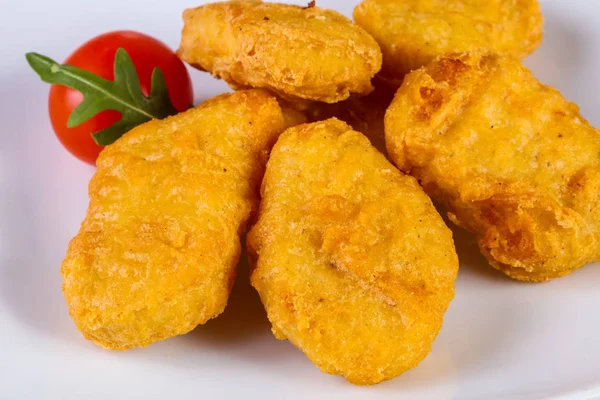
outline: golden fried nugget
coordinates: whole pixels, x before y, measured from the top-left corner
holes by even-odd
[[[430,195],[447,206],[453,221],[476,234],[481,250],[493,266],[514,278],[525,281],[544,281],[563,276],[600,257],[600,134],[579,113],[578,107],[564,99],[558,91],[542,84],[516,60],[488,53],[472,52],[441,57],[427,67],[413,72],[406,77],[386,115],[386,140],[390,156],[399,168],[416,176]]]
[[[262,187],[262,198],[258,222],[247,236],[249,253],[256,265],[250,280],[260,295],[277,338],[289,340],[324,372],[343,376],[354,384],[374,384],[394,377],[414,367],[428,354],[442,324],[443,316],[453,296],[458,264],[451,233],[415,179],[399,172],[369,142],[367,138],[334,118],[323,122],[301,125],[283,133],[272,151]]]
[[[78,234],[71,242],[61,272],[64,279],[63,288],[71,316],[85,337],[103,348],[120,350],[147,345],[159,340],[186,333],[221,313],[226,306],[240,252],[240,238],[250,214],[257,206],[258,190],[269,150],[286,126],[282,112],[276,100],[265,91],[253,90],[218,96],[187,112],[162,120],[154,120],[137,127],[103,150],[97,162],[98,168],[89,185],[90,206]]]
[[[184,26],[178,55],[186,62],[225,80],[235,89],[252,87],[265,88],[300,107],[305,107],[312,100],[331,103],[347,99],[351,93],[368,94],[372,90],[371,79],[381,68],[381,51],[373,38],[350,20],[337,12],[316,7],[301,7],[292,5],[254,1],[238,1],[204,5],[184,12]]]
[[[353,95],[348,100],[334,104],[330,104],[319,102],[315,102],[310,105],[306,111],[309,122],[316,122],[335,117],[347,123],[355,130],[364,134],[378,150],[385,154],[387,153],[385,146],[384,121],[385,114],[387,109],[394,97],[394,91],[385,85],[377,85],[372,93],[366,96],[359,96]]]
[[[383,66],[380,76],[383,80],[396,87],[400,85],[405,74],[427,64],[437,56],[450,52],[462,52],[481,48],[503,53],[522,59],[534,51],[541,43],[543,31],[543,17],[537,0],[365,0],[354,9],[354,20],[373,36],[379,44],[383,53]]]

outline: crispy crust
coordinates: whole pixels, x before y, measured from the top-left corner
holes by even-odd
[[[489,0],[481,1],[459,0],[365,0],[354,9],[354,18],[357,24],[361,26],[377,40],[383,52],[383,68],[378,78],[394,87],[399,87],[406,73],[430,63],[435,57],[447,53],[486,49],[522,59],[531,53],[540,45],[543,34],[543,18],[538,0]]]
[[[370,94],[366,96],[359,96],[353,95],[348,100],[334,104],[330,104],[319,102],[312,103],[305,111],[308,118],[309,122],[316,122],[325,120],[334,117],[339,119],[347,123],[355,130],[364,134],[378,150],[385,154],[387,153],[385,146],[384,119],[386,111],[394,97],[394,91],[385,85],[376,85],[375,90]]]
[[[235,269],[240,253],[240,236],[252,211],[257,208],[259,187],[269,150],[286,126],[286,120],[276,100],[263,90],[253,90],[218,96],[193,109],[163,120],[154,120],[137,127],[103,150],[97,161],[98,168],[89,185],[90,206],[77,236],[71,241],[61,269],[63,288],[71,316],[85,337],[103,348],[120,350],[148,345],[159,340],[186,333],[224,311],[235,274]]]
[[[425,194],[414,179],[401,173],[370,145],[368,139],[339,120],[333,119],[291,128],[282,135],[273,150],[262,185],[262,198],[258,222],[249,233],[247,242],[251,260],[256,266],[251,278],[252,285],[258,290],[277,338],[289,340],[324,372],[343,376],[354,384],[374,384],[394,377],[414,367],[428,354],[442,324],[443,316],[453,296],[458,264],[451,233]]]
[[[253,87],[264,88],[300,107],[306,107],[309,101],[337,102],[348,98],[351,93],[368,94],[372,91],[371,80],[381,67],[381,51],[372,37],[351,21],[337,12],[316,7],[305,7],[256,1],[233,2],[209,4],[184,11],[184,26],[178,55],[185,61],[226,81],[235,89]]]
[[[476,233],[482,251],[494,267],[519,280],[538,282],[563,276],[582,266],[599,259],[600,189],[600,133],[579,115],[578,106],[567,101],[555,90],[538,82],[530,71],[511,58],[483,52],[469,52],[441,57],[428,66],[408,74],[386,114],[386,142],[390,156],[399,168],[417,177],[427,192],[436,200],[445,204],[450,211],[450,218],[459,225]]]

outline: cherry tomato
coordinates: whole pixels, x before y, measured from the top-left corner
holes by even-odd
[[[147,35],[131,31],[114,31],[96,37],[85,43],[69,56],[64,63],[89,71],[105,79],[114,80],[114,59],[117,48],[124,48],[130,56],[137,71],[143,93],[148,96],[151,85],[151,75],[155,67],[159,67],[163,73],[171,101],[177,111],[184,111],[193,103],[193,93],[192,84],[186,67],[170,48],[163,43]],[[102,147],[95,143],[91,134],[107,127],[119,120],[121,116],[119,112],[111,110],[103,111],[84,123],[73,128],[67,128],[67,121],[71,113],[83,99],[83,95],[78,91],[61,85],[51,85],[49,97],[49,113],[52,126],[58,138],[65,148],[78,158],[93,165]]]

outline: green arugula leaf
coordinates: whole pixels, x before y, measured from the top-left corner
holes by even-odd
[[[124,48],[119,48],[116,53],[114,64],[114,81],[109,81],[89,72],[73,66],[58,63],[47,57],[33,52],[25,54],[29,64],[44,82],[63,85],[79,91],[83,94],[84,100],[73,110],[66,125],[71,128],[83,123],[102,111],[110,109],[120,112],[122,117],[118,122],[105,129],[91,133],[97,144],[106,146],[112,143],[125,133],[136,126],[153,119],[161,119],[177,113],[170,100],[162,71],[158,68],[153,69],[150,94],[147,98],[142,92],[138,75],[134,65]]]

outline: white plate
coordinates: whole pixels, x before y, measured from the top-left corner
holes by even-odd
[[[0,374],[0,399],[135,399],[215,398],[440,399],[589,399],[600,394],[600,268],[593,264],[567,277],[542,285],[520,284],[488,268],[469,235],[458,232],[455,238],[462,262],[455,297],[431,354],[419,367],[394,380],[371,387],[354,387],[339,377],[322,374],[291,344],[275,340],[257,296],[247,283],[247,267],[243,266],[226,313],[190,334],[126,353],[105,351],[84,340],[68,316],[60,285],[59,267],[69,240],[76,232],[87,206],[87,183],[94,170],[70,156],[56,140],[49,125],[46,106],[48,88],[25,63],[24,52],[37,51],[61,60],[86,39],[113,29],[135,29],[155,36],[177,47],[183,9],[200,3],[192,0],[147,1],[141,0],[107,0],[91,2],[61,0],[45,1],[4,0],[0,17],[1,56],[0,69]],[[582,114],[600,127],[597,97],[600,92],[600,0],[542,0],[546,19],[544,45],[526,62],[543,81],[553,85],[581,106]],[[225,84],[193,70],[197,102],[228,89]],[[357,0],[319,0],[321,6],[335,8],[349,15]]]

